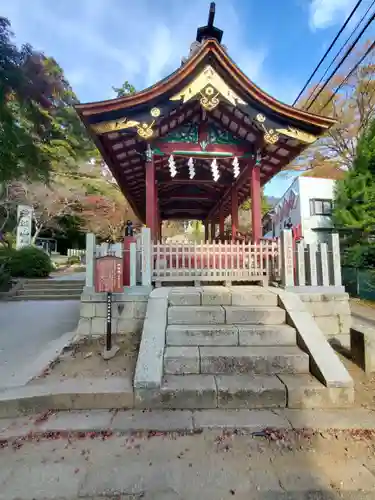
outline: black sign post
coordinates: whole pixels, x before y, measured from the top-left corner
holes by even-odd
[[[106,327],[106,351],[110,351],[112,347],[112,292],[108,292],[107,295],[107,306]]]

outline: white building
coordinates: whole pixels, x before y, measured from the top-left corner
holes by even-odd
[[[320,178],[300,176],[295,180],[275,206],[272,211],[265,215],[263,219],[263,231],[264,237],[279,237],[281,230],[285,227],[292,228],[296,234],[303,238],[306,243],[314,243],[327,242],[327,238],[333,226],[331,218],[334,193],[335,180]]]

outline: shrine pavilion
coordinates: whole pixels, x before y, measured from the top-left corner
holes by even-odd
[[[214,238],[217,223],[220,235],[224,236],[224,221],[229,214],[232,222],[232,239],[236,238],[238,227],[238,208],[246,199],[251,198],[251,223],[253,240],[258,243],[262,236],[261,213],[261,191],[263,186],[333,125],[334,120],[306,112],[278,101],[257,87],[241,70],[230,57],[222,43],[223,31],[214,26],[215,6],[212,2],[210,7],[208,25],[199,28],[188,57],[183,59],[180,67],[169,76],[145,90],[116,99],[78,105],[77,110],[123,193],[139,219],[149,227],[153,241],[160,239],[161,222],[170,219],[200,220],[205,224],[205,241]]]

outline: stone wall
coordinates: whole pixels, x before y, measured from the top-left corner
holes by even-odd
[[[326,336],[337,339],[345,346],[349,345],[350,330],[352,322],[349,300],[349,294],[342,292],[311,292],[307,293],[299,293],[300,298],[305,304],[308,310],[314,318],[317,324]]]
[[[125,335],[138,334],[142,331],[149,295],[152,288],[139,286],[129,288],[121,294],[113,294],[112,315],[112,333]],[[106,332],[106,317],[107,309],[105,293],[96,293],[85,288],[81,298],[81,303],[80,318],[77,330],[77,336],[80,338],[103,336]]]

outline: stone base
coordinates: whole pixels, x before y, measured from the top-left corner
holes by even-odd
[[[148,287],[137,286],[124,288],[123,294],[113,294],[112,301],[112,330],[113,334],[139,334],[142,329],[147,307],[148,299],[151,289]],[[106,331],[106,317],[107,311],[106,298],[106,293],[97,293],[90,287],[85,287],[81,299],[81,305],[80,318],[77,330],[78,338],[93,337],[100,337],[105,335]]]

